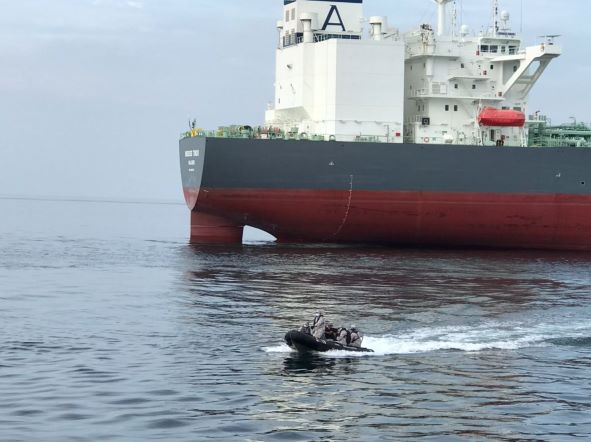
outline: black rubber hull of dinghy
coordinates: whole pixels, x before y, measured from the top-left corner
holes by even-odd
[[[301,352],[310,351],[324,352],[332,350],[338,350],[356,352],[373,352],[373,350],[361,347],[356,347],[346,346],[331,340],[321,341],[308,334],[306,334],[296,330],[293,330],[286,333],[285,338],[287,345]]]

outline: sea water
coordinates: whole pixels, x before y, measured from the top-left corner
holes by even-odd
[[[445,441],[582,440],[591,439],[591,256],[583,254],[498,251],[456,251],[361,247],[276,245],[249,229],[244,247],[200,247],[188,245],[188,212],[181,204],[164,204],[0,199],[0,441],[189,440],[298,441],[319,440],[424,440]],[[309,355],[294,353],[283,342],[284,333],[308,320],[320,309],[336,325],[356,325],[365,333],[364,345],[374,350],[373,354],[352,354],[338,351]]]

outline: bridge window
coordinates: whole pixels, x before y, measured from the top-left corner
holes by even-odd
[[[454,111],[457,112],[458,110],[458,105],[454,105]]]
[[[491,45],[490,48],[490,52],[493,53],[497,53],[498,51],[498,46],[496,45]]]
[[[331,34],[317,33],[315,34],[314,35],[314,41],[316,42],[320,42],[332,39],[356,40],[362,39],[360,35],[346,34]]]
[[[294,20],[295,20],[295,8],[291,10],[291,19]]]
[[[481,45],[481,52],[485,53],[489,52],[489,46],[487,45]]]
[[[289,22],[290,16],[290,11],[288,10],[286,10],[285,15],[285,21],[288,22]]]
[[[449,111],[449,107],[450,109],[449,105],[445,105],[445,111]]]

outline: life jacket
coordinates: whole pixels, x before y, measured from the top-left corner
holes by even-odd
[[[351,332],[350,334],[351,340],[350,345],[352,345],[357,342],[359,343],[358,347],[359,345],[360,347],[363,341],[363,337],[359,331],[358,330],[354,332]],[[353,340],[352,337],[353,333],[355,335],[356,339]]]
[[[320,316],[315,316],[314,318],[312,327],[315,328],[318,323],[319,321],[320,323],[321,318],[324,319],[324,316],[322,315],[318,315]]]
[[[326,323],[325,316],[321,315],[314,318],[312,329],[312,335],[317,339],[325,339],[325,321]]]
[[[342,332],[345,331],[346,333],[346,344],[349,345],[350,345],[351,339],[351,332],[345,328],[343,327],[339,329],[338,328],[337,338],[340,338]]]

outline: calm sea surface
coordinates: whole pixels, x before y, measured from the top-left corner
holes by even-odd
[[[182,205],[132,204],[14,200],[0,200],[0,441],[186,440],[289,441],[327,440],[542,441],[591,440],[591,256],[578,254],[411,250],[376,248],[278,246],[256,241],[241,247],[192,247],[187,244],[188,212]],[[309,319],[320,308],[337,324],[355,324],[366,333],[365,345],[375,350],[372,355],[354,356],[338,352],[304,356],[290,351],[282,342],[285,332]]]

